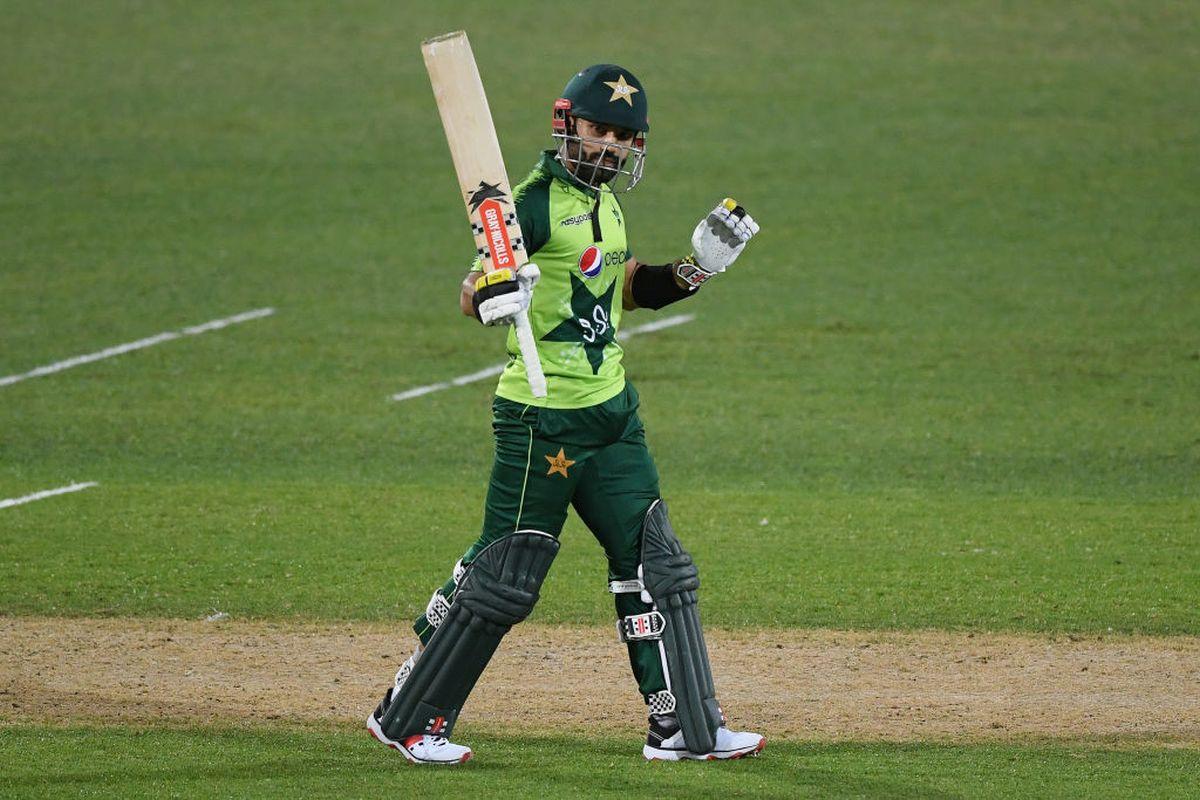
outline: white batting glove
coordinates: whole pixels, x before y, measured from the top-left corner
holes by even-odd
[[[473,300],[475,314],[481,323],[488,326],[512,324],[518,314],[528,309],[531,302],[533,289],[540,278],[540,268],[531,262],[520,267],[515,273],[510,269],[503,269],[484,274],[476,282],[476,290]]]
[[[681,261],[676,270],[680,278],[693,288],[697,288],[714,275],[724,271],[739,257],[747,242],[758,232],[759,227],[750,215],[732,198],[726,198],[697,225],[691,237],[693,255]]]

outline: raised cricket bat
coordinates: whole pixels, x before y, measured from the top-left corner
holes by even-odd
[[[511,191],[487,99],[469,41],[463,30],[425,40],[421,47],[484,272],[510,267],[514,272],[528,261]],[[522,311],[515,321],[516,336],[532,394],[539,398],[547,395],[546,383],[527,313]]]

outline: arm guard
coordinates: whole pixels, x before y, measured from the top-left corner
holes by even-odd
[[[638,307],[658,309],[677,301],[689,297],[695,293],[695,287],[681,288],[675,278],[680,262],[670,264],[658,265],[640,265],[633,274],[631,290],[633,299]]]

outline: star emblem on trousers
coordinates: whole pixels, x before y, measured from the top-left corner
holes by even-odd
[[[570,278],[572,287],[570,306],[572,315],[542,337],[542,341],[574,342],[581,345],[595,375],[604,361],[604,348],[615,340],[611,317],[611,310],[616,282],[615,277],[610,283],[606,291],[599,297],[594,296],[584,282],[571,274]]]
[[[547,476],[557,473],[565,477],[569,477],[567,469],[576,463],[576,462],[565,457],[564,449],[560,447],[557,455],[553,457],[548,455],[544,456],[550,465]]]

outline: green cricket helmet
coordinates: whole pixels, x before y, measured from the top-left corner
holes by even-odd
[[[615,191],[629,191],[640,181],[643,172],[645,152],[645,138],[649,128],[646,95],[641,83],[630,71],[613,64],[597,64],[584,69],[571,78],[554,105],[552,136],[558,143],[558,160],[577,182],[595,189],[606,183]],[[581,136],[577,129],[577,118],[634,131],[633,140],[600,139]],[[584,154],[584,144],[600,148],[598,152]]]

